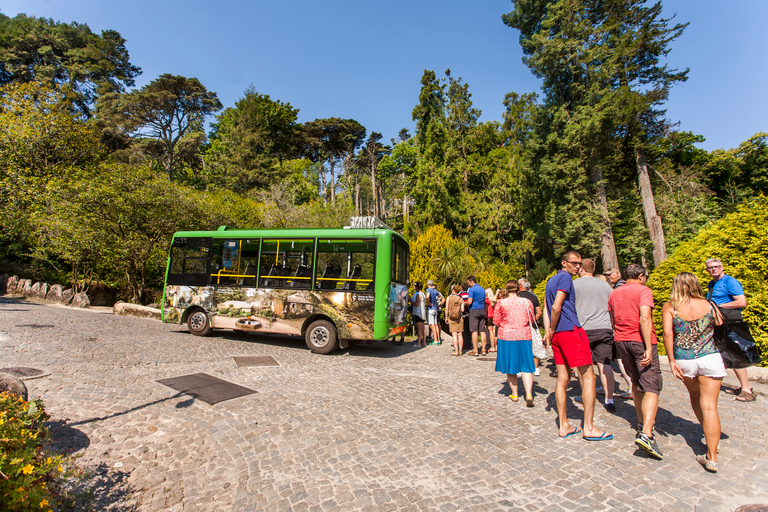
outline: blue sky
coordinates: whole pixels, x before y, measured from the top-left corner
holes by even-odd
[[[513,8],[510,0],[391,0],[383,3],[366,0],[290,0],[222,0],[216,3],[198,0],[134,0],[128,3],[99,0],[0,0],[0,12],[8,16],[24,13],[65,22],[87,23],[92,30],[116,29],[125,39],[132,63],[143,68],[136,86],[144,85],[164,72],[198,78],[208,89],[216,92],[225,107],[233,106],[250,84],[259,92],[299,108],[299,122],[328,117],[354,118],[371,131],[381,132],[388,141],[404,126],[413,132],[411,112],[417,101],[423,69],[433,69],[441,76],[446,67],[468,83],[476,107],[483,111],[483,121],[501,119],[503,98],[507,92],[540,92],[540,83],[522,63],[517,31],[503,25],[500,16]],[[768,80],[768,3],[764,0],[663,0],[665,16],[677,15],[674,22],[691,22],[684,35],[673,43],[668,63],[674,68],[690,68],[689,80],[675,87],[666,106],[669,118],[685,130],[706,136],[705,149],[732,148],[759,131],[768,131],[768,102],[765,97]]]

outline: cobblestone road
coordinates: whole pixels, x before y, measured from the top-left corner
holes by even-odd
[[[547,369],[536,381],[536,408],[509,401],[503,376],[493,371],[494,362],[451,356],[449,344],[418,349],[381,343],[362,345],[327,356],[311,354],[300,339],[258,337],[223,331],[207,338],[194,337],[182,327],[149,320],[37,304],[0,297],[0,367],[25,366],[48,370],[50,376],[26,382],[32,396],[41,396],[54,419],[68,419],[68,425],[55,431],[81,455],[82,464],[110,469],[104,476],[117,480],[113,490],[133,490],[101,497],[111,510],[165,511],[335,510],[506,510],[589,511],[594,510],[729,511],[748,503],[768,503],[768,398],[744,405],[721,393],[720,411],[725,439],[721,442],[719,475],[707,474],[693,459],[705,449],[684,388],[666,369],[657,428],[664,461],[654,461],[633,446],[635,417],[633,402],[619,401],[615,415],[597,406],[596,424],[614,433],[614,441],[590,443],[577,438],[557,438],[553,380]],[[254,389],[257,393],[211,406],[159,384],[155,380],[202,372]],[[280,367],[237,367],[232,357],[273,355]],[[581,420],[581,409],[569,398],[570,416]],[[577,383],[568,395],[578,394]]]

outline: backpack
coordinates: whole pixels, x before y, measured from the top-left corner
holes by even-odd
[[[449,300],[448,309],[448,316],[450,320],[457,321],[461,320],[462,316],[461,309],[461,301],[459,296],[454,296],[457,298],[453,300]]]

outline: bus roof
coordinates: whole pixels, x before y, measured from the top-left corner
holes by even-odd
[[[265,237],[284,238],[298,238],[302,237],[313,238],[326,238],[366,237],[377,238],[391,234],[403,240],[402,235],[388,228],[352,228],[348,227],[342,228],[290,228],[268,229],[240,229],[221,226],[216,231],[181,231],[174,233],[173,238],[184,237],[238,238],[247,237],[261,238]]]

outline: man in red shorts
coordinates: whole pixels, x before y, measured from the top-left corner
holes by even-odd
[[[559,435],[562,439],[583,431],[577,427],[570,427],[566,413],[566,391],[570,378],[572,368],[579,372],[582,380],[583,393],[582,397],[584,413],[583,439],[591,441],[613,440],[613,435],[594,427],[593,421],[595,398],[595,376],[592,366],[592,356],[588,338],[578,319],[575,306],[575,293],[573,285],[573,278],[579,271],[581,264],[581,255],[575,251],[567,251],[560,262],[563,268],[548,280],[545,289],[546,306],[544,312],[545,342],[551,342],[558,374],[555,394],[559,420]]]
[[[617,349],[621,356],[626,370],[632,381],[633,398],[638,418],[638,431],[634,443],[660,461],[662,455],[652,434],[659,403],[659,394],[662,388],[662,378],[657,347],[657,339],[652,319],[652,311],[654,304],[651,290],[644,285],[647,279],[646,270],[642,265],[632,264],[625,269],[624,274],[626,284],[616,289],[610,294],[608,305],[614,329],[614,338]]]

